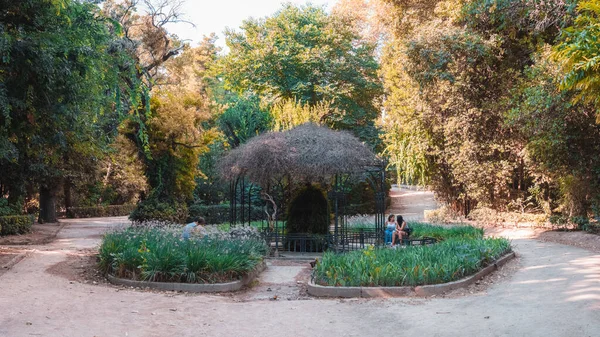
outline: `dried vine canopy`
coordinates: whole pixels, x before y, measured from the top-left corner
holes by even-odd
[[[342,131],[336,131],[310,123],[306,123],[290,130],[281,132],[270,132],[253,138],[245,144],[229,152],[220,162],[220,169],[223,176],[227,179],[233,179],[239,176],[244,176],[253,182],[266,188],[274,179],[279,179],[288,175],[303,181],[318,181],[342,173],[354,173],[363,172],[366,168],[377,164],[377,159],[374,153],[357,138],[348,132]]]

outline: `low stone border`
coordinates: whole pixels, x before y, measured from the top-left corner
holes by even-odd
[[[256,279],[260,273],[266,269],[266,264],[264,259],[259,265],[240,280],[226,283],[207,284],[187,283],[147,282],[149,281],[138,281],[119,278],[109,274],[107,276],[108,281],[113,284],[131,287],[147,288],[165,291],[179,291],[199,293],[231,292],[239,290]]]
[[[1,270],[8,270],[25,258],[30,255],[33,251],[34,250],[28,250],[24,252],[18,254],[13,258],[6,264],[5,265],[0,267]]]
[[[441,284],[428,285],[413,287],[408,286],[396,287],[338,287],[317,285],[312,282],[308,282],[308,293],[313,296],[320,297],[335,297],[352,298],[359,297],[366,298],[387,297],[410,296],[429,296],[442,294],[452,290],[468,286],[494,271],[516,256],[514,252],[510,252],[473,275],[467,277],[460,280]]]

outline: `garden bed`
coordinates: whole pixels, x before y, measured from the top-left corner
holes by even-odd
[[[253,282],[266,267],[264,260],[251,271],[238,280],[230,282],[206,284],[192,283],[159,282],[139,281],[119,278],[109,274],[107,276],[108,281],[113,284],[131,287],[146,288],[164,291],[180,291],[201,293],[210,292],[208,293],[219,292],[228,292],[239,291],[245,286]]]
[[[409,286],[393,287],[342,287],[317,285],[312,282],[308,284],[307,290],[310,295],[318,297],[335,297],[354,298],[358,297],[367,298],[387,297],[408,296],[427,296],[440,295],[457,289],[464,288],[476,282],[501,267],[516,256],[513,251],[503,256],[493,263],[484,268],[475,274],[457,281],[450,282],[439,284],[418,286],[414,287]]]
[[[109,275],[109,280],[144,287],[152,287],[151,283],[162,283],[161,290],[174,286],[166,284],[211,285],[213,289],[219,289],[213,285],[241,282],[241,286],[255,273],[262,270],[263,260],[269,249],[255,230],[248,228],[241,230],[237,228],[229,232],[216,231],[202,237],[194,236],[188,240],[181,239],[182,227],[137,227],[122,229],[106,234],[101,245],[99,253],[99,265],[102,271]],[[194,291],[203,287],[177,286],[180,290]],[[229,291],[233,289],[227,290],[211,290],[214,291]]]
[[[399,249],[375,248],[352,252],[345,254],[325,253],[322,260],[313,269],[312,281],[315,286],[345,288],[353,294],[364,292],[363,288],[378,287],[395,287],[399,293],[411,292],[411,288],[453,282],[475,274],[489,266],[493,265],[502,257],[512,252],[509,240],[501,238],[483,238],[483,230],[469,226],[444,227],[425,224],[412,224],[414,237],[434,237],[440,242],[434,245],[403,247]],[[358,288],[353,290],[348,288]]]

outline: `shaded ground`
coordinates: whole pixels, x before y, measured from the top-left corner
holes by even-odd
[[[34,253],[0,277],[0,336],[247,336],[362,336],[398,334],[391,332],[392,325],[405,336],[596,336],[600,335],[600,254],[569,246],[530,239],[538,234],[530,230],[504,230],[503,234],[511,237],[519,257],[479,284],[441,297],[423,298],[351,299],[317,299],[306,297],[303,292],[304,283],[308,280],[310,271],[306,262],[272,261],[253,288],[239,294],[206,295],[147,291],[114,286],[104,283],[88,266],[94,262],[94,248],[104,230],[124,223],[123,217],[69,221],[52,244],[34,247]]]
[[[56,236],[56,235],[62,227],[62,223],[51,223],[49,224],[33,224],[31,232],[26,234],[5,236],[0,237],[0,245],[38,245],[50,243]]]
[[[591,234],[586,232],[580,231],[572,232],[550,231],[546,231],[538,234],[535,238],[539,240],[547,242],[551,242],[569,245],[589,250],[600,254],[600,236],[595,234]]]

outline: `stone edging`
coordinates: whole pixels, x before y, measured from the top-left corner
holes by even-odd
[[[369,298],[384,297],[407,296],[421,296],[423,297],[442,294],[449,291],[467,286],[489,274],[516,256],[514,252],[510,252],[473,275],[467,277],[460,280],[441,284],[428,285],[413,287],[408,286],[396,287],[338,287],[317,285],[312,282],[308,282],[308,293],[313,296],[320,297],[337,297],[352,298],[356,297]]]
[[[24,252],[18,254],[13,258],[6,264],[5,265],[0,267],[0,270],[8,270],[12,268],[15,265],[28,256],[34,251],[32,250],[28,250]]]
[[[237,291],[254,280],[267,267],[264,260],[240,280],[226,283],[207,284],[187,283],[176,283],[158,282],[138,281],[118,278],[109,274],[107,276],[108,281],[113,284],[131,287],[147,288],[165,291],[179,291],[199,293],[228,292]]]

